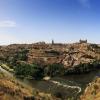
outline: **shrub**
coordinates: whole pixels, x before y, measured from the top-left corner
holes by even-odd
[[[44,74],[49,76],[53,76],[62,75],[64,74],[64,66],[62,64],[54,63],[55,64],[48,65],[44,70]]]
[[[27,76],[35,77],[33,78],[37,79],[43,76],[43,69],[38,67],[36,64],[28,64],[23,62],[18,64],[17,65],[15,68],[15,75],[20,76],[29,77]]]
[[[94,88],[95,90],[99,89],[99,86],[96,84],[94,84]]]
[[[53,95],[58,98],[62,98],[63,97],[61,92],[57,92]]]

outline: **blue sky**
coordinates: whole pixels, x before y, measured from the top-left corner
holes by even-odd
[[[31,43],[39,41],[42,41],[51,42],[52,38],[53,40],[54,38],[55,42],[62,42],[66,43],[71,42],[77,42],[80,38],[83,39],[88,39],[88,41],[94,43],[98,43],[100,44],[100,5],[100,1],[98,0],[0,0],[0,44],[20,43]]]

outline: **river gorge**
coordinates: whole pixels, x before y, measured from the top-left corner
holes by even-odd
[[[63,97],[61,98],[72,98],[76,99],[82,92],[83,94],[83,92],[87,85],[97,77],[100,76],[100,71],[93,71],[91,72],[86,74],[74,75],[70,75],[62,77],[56,77],[52,78],[48,81],[40,80],[42,81],[29,80],[25,80],[24,78],[24,82],[30,85],[35,88],[37,88],[42,91],[51,93],[55,95],[59,95]]]
[[[96,70],[89,73],[83,74],[78,74],[68,75],[61,77],[54,77],[47,81],[41,80],[36,80],[16,78],[16,80],[22,84],[27,85],[32,87],[30,88],[35,88],[40,90],[41,91],[48,93],[50,93],[54,95],[59,97],[59,96],[65,100],[67,100],[64,98],[72,98],[77,99],[84,90],[88,84],[98,76],[100,76],[100,70]],[[0,70],[5,73],[10,77],[16,77],[13,74],[7,71],[1,67],[0,66]]]

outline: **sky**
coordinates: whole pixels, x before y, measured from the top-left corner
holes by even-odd
[[[88,42],[100,44],[100,0],[0,0],[0,45],[6,44],[19,43],[32,43],[40,41],[51,42],[52,38],[55,42],[69,43],[76,42],[80,39],[86,39],[89,41]]]

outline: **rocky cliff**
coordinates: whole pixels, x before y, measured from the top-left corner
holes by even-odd
[[[25,61],[29,63],[37,63],[45,65],[49,64],[58,63],[62,63],[66,69],[67,68],[73,67],[80,64],[81,63],[87,63],[92,62],[96,60],[100,60],[100,46],[96,44],[82,43],[74,43],[72,44],[16,44],[0,47],[0,60],[3,61],[8,61],[6,62],[14,61],[12,62],[21,61]]]

